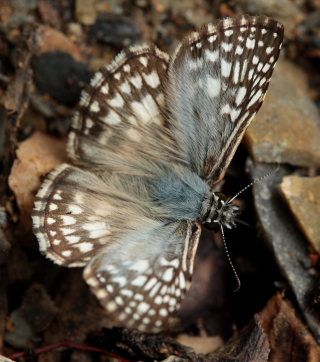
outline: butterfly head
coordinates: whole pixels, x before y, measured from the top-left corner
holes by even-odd
[[[216,225],[220,225],[230,229],[236,226],[236,223],[235,223],[237,215],[240,213],[240,208],[236,205],[232,204],[232,202],[226,200],[225,196],[221,193],[213,192],[207,205],[208,208],[205,216],[203,222],[205,224]]]

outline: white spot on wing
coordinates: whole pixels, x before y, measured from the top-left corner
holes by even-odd
[[[241,111],[240,109],[232,109],[230,113],[231,121],[234,122],[235,122],[235,121],[238,117]]]
[[[140,75],[138,73],[137,75],[130,78],[129,80],[137,89],[141,89],[142,87],[142,79]]]
[[[167,270],[163,273],[162,278],[164,281],[169,282],[172,280],[173,276],[173,269],[171,268],[167,268],[169,269],[165,269]]]
[[[162,284],[159,281],[152,289],[150,292],[149,296],[152,298],[155,297],[155,296],[160,288]]]
[[[80,236],[72,235],[68,236],[65,237],[68,242],[72,244],[73,243],[78,243],[76,242],[80,241]]]
[[[80,105],[85,107],[88,106],[88,105],[90,101],[90,97],[88,93],[84,91],[82,91],[81,94],[80,101]]]
[[[254,95],[250,101],[247,107],[247,109],[251,107],[252,105],[256,103],[256,101],[260,98],[262,94],[262,90],[260,88]]]
[[[159,312],[159,315],[165,317],[168,315],[168,311],[164,308],[161,308]]]
[[[106,288],[109,293],[113,293],[114,291],[114,289],[112,285],[111,284],[107,284],[109,285],[106,285]]]
[[[143,285],[144,285],[147,280],[147,277],[144,275],[140,275],[134,279],[131,283],[131,284],[135,286],[139,286],[139,287]]]
[[[112,300],[111,302],[109,302],[106,306],[107,311],[110,312],[114,312],[117,308],[116,302],[115,304]],[[99,296],[97,292],[97,296],[100,298],[104,298],[100,296]],[[100,292],[100,291],[101,290],[97,291]]]
[[[106,297],[108,295],[107,291],[103,289],[99,289],[96,293],[96,295],[97,297],[102,299]],[[109,302],[107,305],[107,309],[109,312],[113,312],[117,307],[114,302]]]
[[[243,53],[244,49],[244,48],[239,45],[238,45],[236,49],[235,54],[241,55]]]
[[[100,106],[98,102],[96,101],[94,101],[90,106],[90,110],[91,112],[95,112],[95,113],[100,111]]]
[[[128,297],[129,298],[131,298],[133,295],[133,291],[129,289],[121,289],[120,292],[121,294]]]
[[[120,108],[124,105],[124,101],[122,97],[121,98],[120,94],[116,94],[115,97],[109,100],[108,99],[108,103],[113,107],[117,107]]]
[[[64,225],[71,225],[76,224],[76,219],[74,217],[67,215],[62,215],[60,216]]]
[[[211,35],[210,37],[209,35],[208,41],[209,43],[213,43],[217,38],[217,35]]]
[[[157,280],[156,278],[151,278],[146,284],[144,288],[147,292],[149,290],[156,284]]]
[[[89,232],[89,237],[94,239],[103,237],[109,235],[110,235],[110,230],[106,228],[105,229],[95,230]]]
[[[223,43],[225,42],[221,43],[221,46],[225,52],[229,52],[231,51],[233,47],[233,43]]]
[[[233,75],[233,81],[236,85],[239,81],[240,69],[240,62],[238,61],[236,61],[234,66]]]
[[[60,231],[61,231],[63,235],[68,235],[73,233],[77,230],[74,229],[66,228],[61,228]]]
[[[255,39],[253,39],[247,38],[246,45],[247,48],[249,49],[253,49],[255,45]]]
[[[262,69],[262,72],[266,73],[270,68],[272,66],[270,64],[266,63]]]
[[[243,65],[241,75],[241,82],[243,82],[245,78],[246,73],[247,71],[248,61],[246,58],[243,63]]]
[[[123,301],[122,297],[118,296],[115,298],[115,302],[119,305],[124,305],[124,301]]]
[[[61,253],[64,257],[68,257],[71,256],[71,251],[69,250],[63,250],[65,251],[61,251],[63,252]]]
[[[99,86],[103,79],[104,78],[102,73],[101,72],[97,72],[91,80],[90,83],[92,87],[96,87]]]
[[[49,210],[52,211],[59,209],[58,208],[58,206],[56,204],[52,203],[50,203],[49,206]]]
[[[145,109],[149,115],[148,120],[147,118],[146,123],[148,123],[151,121],[159,124],[160,123],[159,120],[158,115],[159,117],[159,110],[157,105],[150,94],[148,94],[142,99],[142,103]]]
[[[89,231],[93,231],[97,229],[105,229],[106,227],[106,226],[105,222],[89,222],[91,223],[86,223],[82,225],[82,228],[85,230]]]
[[[208,49],[206,49],[205,52],[205,57],[208,61],[215,62],[218,60],[219,56],[219,52],[218,50],[214,51],[212,51]]]
[[[222,116],[224,114],[230,114],[231,110],[231,109],[229,104],[225,104],[221,109],[221,112]]]
[[[149,309],[150,308],[149,304],[145,303],[146,302],[141,302],[137,307],[137,311],[142,314],[146,313]]]
[[[182,290],[184,290],[186,288],[186,284],[185,277],[183,272],[180,272],[179,277],[179,285]]]
[[[73,214],[81,214],[83,210],[82,209],[82,208],[77,205],[69,204],[67,208],[69,210],[67,211]]]
[[[269,54],[272,52],[274,48],[272,47],[267,47],[266,49],[266,53]]]
[[[59,192],[57,192],[53,195],[53,199],[56,200],[62,200],[62,198]]]
[[[143,74],[143,77],[146,83],[152,88],[157,88],[160,84],[160,80],[157,72],[155,70],[148,74]]]
[[[93,244],[88,242],[84,242],[75,246],[78,247],[80,252],[82,253],[86,253],[92,250],[93,248]]]
[[[145,67],[147,67],[148,63],[148,59],[145,57],[140,57],[139,60],[141,64]]]
[[[99,118],[106,124],[111,125],[115,125],[121,123],[121,119],[120,117],[115,111],[111,110],[110,110],[107,115],[103,118]]]
[[[218,79],[214,78],[209,75],[208,74],[207,81],[207,89],[209,97],[213,98],[219,95],[221,88],[221,83],[220,79]]]
[[[109,87],[108,83],[105,83],[100,89],[100,90],[103,94],[107,95],[109,91]]]
[[[229,77],[231,69],[231,64],[232,66],[231,62],[227,62],[226,60],[222,59],[221,62],[221,72],[222,76],[227,77]]]
[[[124,81],[119,87],[122,92],[128,94],[132,93],[131,92],[131,88],[128,82],[126,81]]]
[[[127,284],[127,279],[123,276],[116,276],[112,278],[112,282],[116,283],[120,286],[118,287],[122,287]],[[126,295],[126,294],[121,291],[121,294]],[[131,292],[130,290],[131,294],[134,294]],[[122,290],[124,291],[127,289]]]
[[[259,61],[259,57],[255,55],[254,55],[252,59],[252,64],[256,65],[256,63],[257,65]]]
[[[131,270],[138,271],[136,272],[142,273],[147,270],[149,266],[149,262],[146,260],[138,260],[138,261],[131,265],[129,268]]]
[[[240,87],[238,90],[235,101],[238,107],[240,105],[244,98],[246,94],[247,90],[247,88],[245,87]]]
[[[233,30],[231,29],[227,30],[223,33],[228,37],[231,36],[233,34]]]

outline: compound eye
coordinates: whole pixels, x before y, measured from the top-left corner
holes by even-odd
[[[225,202],[227,201],[227,198],[223,193],[219,192],[214,192],[215,196],[216,196],[221,200]]]

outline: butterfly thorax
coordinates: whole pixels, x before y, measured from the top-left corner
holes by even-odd
[[[236,217],[240,212],[239,207],[225,200],[225,196],[223,194],[216,192],[212,192],[208,198],[203,202],[204,209],[206,209],[202,222],[205,224],[221,225],[225,227],[230,229],[236,225],[235,223]]]

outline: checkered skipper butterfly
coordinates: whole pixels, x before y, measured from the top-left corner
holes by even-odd
[[[212,188],[221,179],[247,127],[262,104],[280,50],[284,28],[274,20],[261,16],[242,16],[232,19],[226,19],[207,25],[183,39],[171,58],[154,46],[134,46],[119,54],[112,63],[98,72],[83,93],[68,140],[68,153],[74,165],[63,164],[48,175],[37,194],[33,214],[34,231],[38,239],[41,251],[56,263],[71,267],[85,267],[83,277],[116,324],[147,331],[157,332],[167,327],[173,318],[190,285],[194,260],[202,224],[216,222],[228,227],[233,226],[236,207],[222,201]]]

